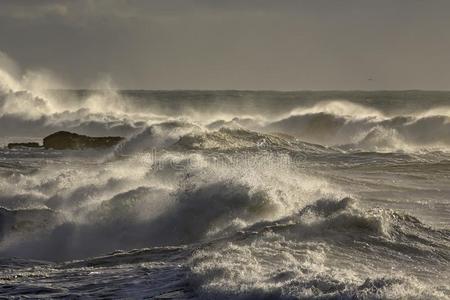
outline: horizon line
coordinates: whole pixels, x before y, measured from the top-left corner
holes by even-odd
[[[450,92],[450,89],[376,89],[372,90],[358,89],[326,89],[322,90],[318,89],[306,89],[294,90],[260,89],[156,89],[138,88],[134,89],[128,88],[111,88],[111,90],[122,91],[142,91],[165,92],[278,92],[282,93],[305,92]],[[108,90],[110,89],[88,88],[52,88],[50,89],[45,89],[48,91],[99,91]]]

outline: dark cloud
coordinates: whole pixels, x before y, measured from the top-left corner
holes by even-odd
[[[450,25],[450,2],[438,0],[430,1],[407,0],[355,1],[351,0],[335,1],[278,1],[256,0],[252,1],[186,0],[162,1],[88,1],[6,1],[0,2],[0,49],[17,61],[24,68],[41,68],[51,70],[76,87],[89,87],[97,79],[107,74],[122,88],[177,89],[402,89],[412,88],[433,89],[449,89],[450,37],[447,32]]]

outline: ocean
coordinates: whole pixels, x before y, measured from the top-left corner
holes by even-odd
[[[25,91],[11,88],[4,83],[0,89],[0,297],[7,299],[37,298],[84,299],[450,299],[450,92],[414,91],[315,91],[291,92],[261,91],[159,91],[73,90]],[[43,137],[60,130],[93,136],[123,136],[125,140],[115,147],[99,150],[55,150],[39,148],[7,148],[7,143],[24,141],[41,142]]]

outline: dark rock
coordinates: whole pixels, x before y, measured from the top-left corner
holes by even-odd
[[[92,148],[106,148],[114,146],[121,142],[125,138],[121,137],[91,137],[63,131],[59,131],[44,138],[43,144],[46,149],[51,149],[62,150],[66,149],[77,150]]]
[[[28,142],[24,143],[10,143],[6,146],[10,149],[17,148],[27,147],[28,148],[37,148],[42,147],[38,144],[40,143],[31,142]]]

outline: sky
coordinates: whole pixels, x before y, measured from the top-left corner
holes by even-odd
[[[53,74],[65,88],[88,88],[107,77],[117,88],[128,89],[234,89],[257,90],[388,90],[411,89],[450,90],[450,1],[446,0],[270,0],[237,1],[229,0],[165,0],[157,1],[107,0],[51,1],[1,0],[0,5],[0,51],[18,66],[19,70],[32,70]]]

